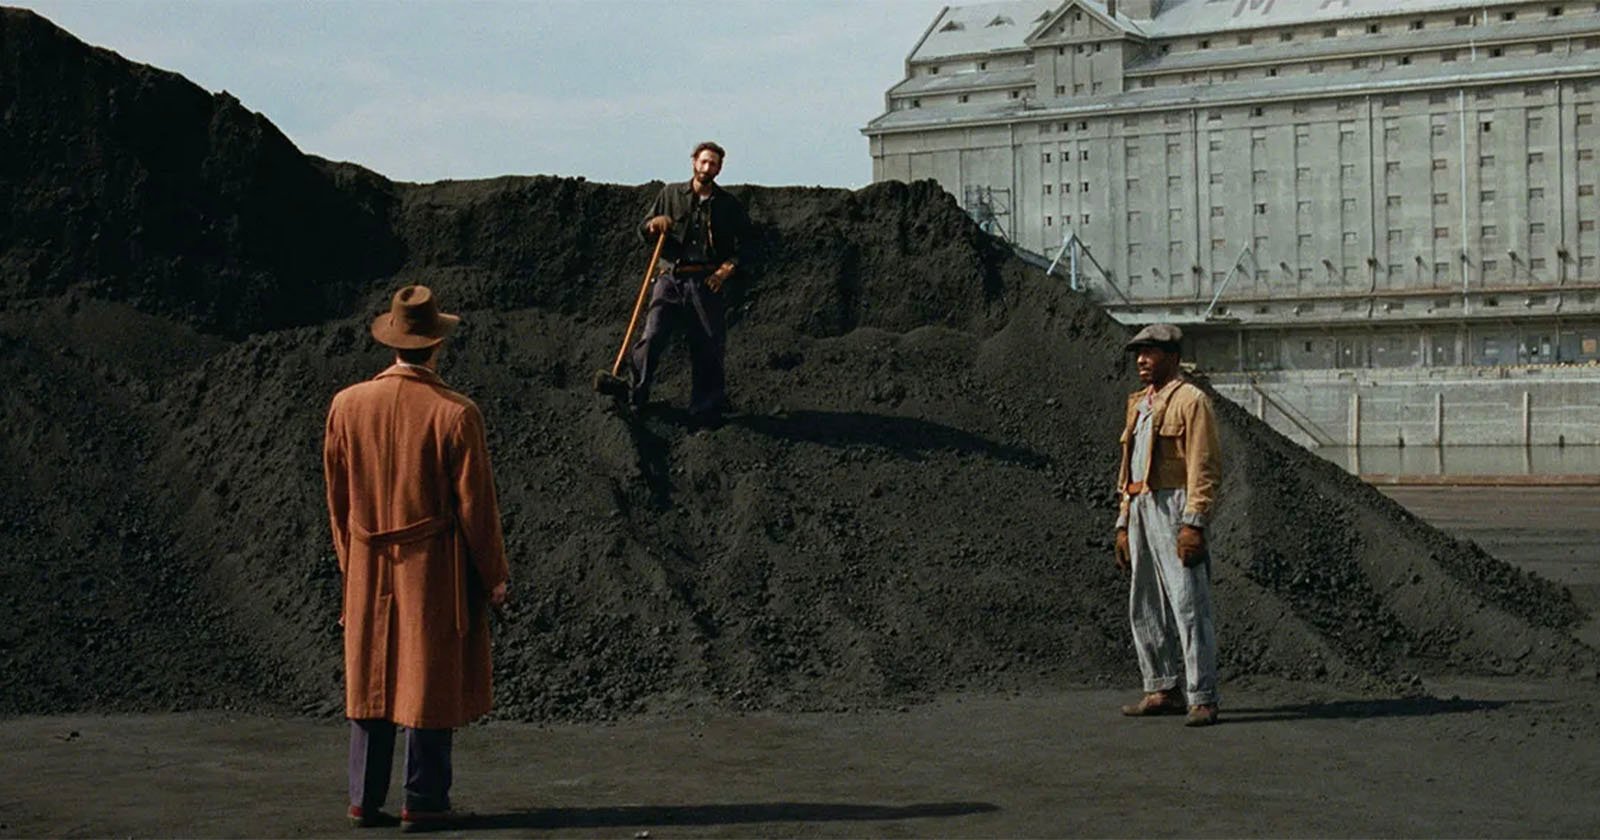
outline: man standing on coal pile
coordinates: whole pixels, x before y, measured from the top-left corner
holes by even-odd
[[[350,720],[349,819],[357,828],[399,824],[407,832],[448,827],[458,822],[450,804],[453,730],[489,712],[492,704],[491,646],[486,606],[498,608],[507,602],[509,573],[481,411],[469,398],[447,388],[438,373],[439,355],[460,317],[440,312],[429,288],[413,284],[396,292],[389,311],[372,322],[372,337],[395,352],[394,364],[373,379],[341,390],[333,399],[325,427],[324,464],[332,532],[343,581],[343,625],[347,716]],[[388,793],[397,726],[405,728],[404,803],[399,820],[381,811]]]
[[[1210,566],[1206,532],[1221,475],[1220,450],[1214,411],[1208,395],[1179,374],[1181,331],[1171,324],[1150,324],[1125,345],[1136,357],[1137,372],[1145,387],[1128,398],[1118,483],[1121,496],[1115,547],[1117,567],[1131,574],[1129,610],[1133,637],[1146,693],[1138,703],[1121,707],[1125,716],[1145,716],[1187,713],[1187,726],[1210,726],[1218,721],[1218,702],[1215,635],[1210,594]]]
[[[644,408],[674,321],[685,321],[692,368],[692,386],[689,408],[692,424],[703,429],[717,427],[728,404],[725,389],[725,285],[741,267],[741,257],[749,242],[749,221],[744,206],[716,183],[726,153],[720,145],[710,141],[698,144],[691,153],[692,175],[690,181],[665,185],[649,209],[639,232],[650,243],[665,233],[662,255],[665,266],[654,281],[647,318],[630,356],[631,385],[630,402],[637,409]]]

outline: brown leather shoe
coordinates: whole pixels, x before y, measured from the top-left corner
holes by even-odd
[[[347,812],[348,821],[353,828],[391,827],[400,824],[400,820],[391,814],[377,809],[364,809],[359,806],[351,805]]]
[[[455,810],[437,811],[419,811],[403,807],[400,820],[401,831],[409,833],[440,831],[459,828],[463,815]]]
[[[1189,705],[1185,725],[1189,727],[1201,727],[1215,725],[1218,721],[1218,707],[1214,704]]]
[[[1121,713],[1126,716],[1150,716],[1183,714],[1185,706],[1181,698],[1174,691],[1160,691],[1145,694],[1137,704],[1125,705],[1121,707]]]

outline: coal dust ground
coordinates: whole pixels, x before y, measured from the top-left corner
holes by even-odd
[[[755,222],[755,258],[730,291],[729,375],[738,411],[723,428],[695,432],[683,420],[687,360],[677,351],[644,416],[632,418],[589,390],[590,375],[614,354],[648,250],[633,231],[658,185],[620,186],[540,176],[414,185],[302,154],[263,116],[168,73],[89,47],[32,13],[0,9],[0,452],[0,715],[54,715],[196,711],[337,719],[341,709],[337,578],[322,501],[319,443],[329,397],[387,364],[365,330],[398,285],[423,281],[465,319],[441,372],[485,410],[510,554],[515,601],[496,629],[496,719],[580,726],[685,715],[877,715],[969,695],[1067,698],[1137,683],[1125,616],[1126,584],[1110,564],[1116,436],[1132,373],[1119,348],[1127,333],[1092,303],[1018,260],[933,183],[883,183],[858,191],[734,186]],[[1212,538],[1223,686],[1304,685],[1290,692],[1429,706],[1430,686],[1475,679],[1525,680],[1593,692],[1600,657],[1575,636],[1592,618],[1568,589],[1444,533],[1221,401],[1226,468]],[[1069,698],[1059,714],[1089,721]]]

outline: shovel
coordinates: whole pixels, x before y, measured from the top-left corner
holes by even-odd
[[[625,398],[629,395],[630,383],[619,375],[622,363],[625,358],[646,299],[665,240],[666,231],[662,231],[659,236],[639,290],[629,323],[620,348],[610,370],[596,370],[593,379],[594,391],[620,398]]]

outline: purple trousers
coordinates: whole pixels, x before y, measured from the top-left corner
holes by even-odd
[[[405,808],[414,811],[446,811],[450,810],[449,793],[452,782],[452,729],[411,729],[407,728],[404,770]],[[378,719],[352,719],[350,730],[349,769],[349,803],[371,813],[381,809],[387,798],[395,747],[397,725],[389,721]]]
[[[691,415],[719,414],[725,403],[725,303],[722,294],[710,291],[705,282],[711,272],[678,273],[669,269],[655,278],[645,323],[631,351],[630,359],[633,377],[632,400],[636,406],[643,406],[647,400],[661,356],[677,323],[685,325],[692,366],[692,387],[689,408]]]

